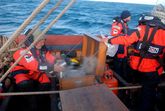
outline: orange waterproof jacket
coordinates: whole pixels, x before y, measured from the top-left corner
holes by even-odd
[[[37,80],[41,83],[45,83],[50,82],[50,81],[45,72],[40,70],[39,68],[40,66],[39,61],[35,58],[31,52],[30,50],[28,53],[24,55],[22,59],[19,61],[18,65],[13,68],[11,72],[13,75],[15,79],[17,84],[22,81],[25,80],[34,79],[32,80]],[[55,59],[55,58],[49,51],[45,53],[45,57],[48,64],[49,62],[49,66],[53,66]],[[13,54],[13,57],[15,61],[24,53],[26,49],[22,49],[24,48],[21,49],[17,51]],[[41,74],[42,72],[42,76]],[[12,73],[13,72],[15,73]]]
[[[160,67],[161,65],[159,61],[155,58],[144,58],[139,55],[140,56],[135,55],[131,55],[130,58],[130,67],[131,65],[132,69],[137,70],[141,72],[149,72],[158,71],[158,72],[160,75],[163,71],[163,67]],[[132,45],[131,44],[141,41],[142,43],[143,39],[145,33],[146,27],[145,25],[141,25],[138,27],[139,35],[140,35],[139,38],[136,32],[132,33],[129,37],[125,36],[121,36],[114,38],[113,38],[108,41],[112,44]],[[158,29],[155,34],[153,40],[151,42],[152,46],[150,46],[149,51],[152,51],[152,49],[154,53],[155,49],[157,51],[159,51],[159,58],[162,58],[163,56],[165,44],[165,30],[161,29]],[[150,35],[153,29],[154,28],[150,28],[149,30],[149,34],[147,35]],[[139,51],[135,49],[134,51],[135,53],[139,53]],[[148,37],[149,39],[149,36]]]
[[[128,25],[121,20],[120,21],[122,22],[115,22],[112,24],[112,28],[110,34],[113,36],[118,36],[123,34],[127,34],[128,30]],[[117,58],[123,58],[127,57],[127,46],[119,45],[119,47],[117,53]]]
[[[126,23],[116,22],[115,21],[112,25],[112,28],[110,34],[113,36],[117,36],[123,34],[127,34],[128,27]]]

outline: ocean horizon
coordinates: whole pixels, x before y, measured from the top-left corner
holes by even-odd
[[[128,23],[130,28],[135,28],[137,25],[140,14],[149,12],[152,10],[153,6],[154,5],[135,4],[121,3],[108,2],[88,1],[84,1],[80,0],[82,1],[76,1],[70,9],[59,19],[47,33],[48,34],[52,34],[73,35],[77,35],[86,33],[89,34],[99,35],[100,33],[101,32],[108,35],[110,30],[113,18],[120,15],[120,13],[124,10],[128,10],[131,12],[132,16],[132,20]],[[41,0],[0,0],[0,35],[11,36],[24,21],[41,2]],[[55,1],[50,1],[50,2],[35,18],[25,29],[22,33],[23,33],[30,28],[33,28],[36,24],[47,12],[52,7],[57,3],[57,0],[53,0]],[[60,7],[56,10],[51,15],[40,28],[43,30],[61,11],[66,5],[69,1],[70,0],[67,0],[62,3]]]

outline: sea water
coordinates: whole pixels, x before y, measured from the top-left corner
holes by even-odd
[[[152,5],[129,4],[123,3],[100,2],[89,1],[77,0],[73,5],[57,22],[47,33],[50,34],[58,34],[71,35],[75,35],[87,33],[98,35],[101,31],[104,35],[105,34],[109,35],[109,33],[112,22],[113,17],[121,15],[119,14],[124,10],[128,10],[130,11],[132,15],[132,19],[129,23],[129,27],[131,28],[135,28],[137,26],[137,22],[140,15],[142,13],[150,12],[153,7]],[[0,35],[5,35],[10,37],[17,29],[23,22],[42,1],[43,0],[0,0]],[[45,15],[48,10],[56,4],[58,0],[50,0],[50,2],[36,17],[25,29],[22,33],[24,33],[27,29],[32,28],[33,28],[38,21]],[[70,0],[64,0],[64,1],[60,7],[56,10],[55,11],[40,28],[43,29],[55,18],[69,1]]]

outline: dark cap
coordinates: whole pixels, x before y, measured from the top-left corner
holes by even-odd
[[[124,10],[123,12],[122,10],[121,17],[120,15],[121,19],[124,19],[130,16],[131,16],[131,14],[128,10]]]

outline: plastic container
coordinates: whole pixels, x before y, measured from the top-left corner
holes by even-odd
[[[101,77],[102,82],[106,84],[109,88],[118,87],[118,81],[113,75],[113,71],[111,70],[107,70],[104,74],[102,78]],[[118,94],[118,90],[112,90],[113,93],[117,95]]]
[[[106,55],[109,55],[110,57],[114,57],[117,52],[118,48],[119,45],[116,44],[114,45],[107,43],[104,44],[107,46],[107,51]],[[109,39],[114,37],[112,36],[106,36],[108,37],[104,36],[101,32],[101,37],[104,38],[108,38]]]

